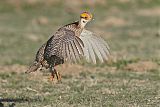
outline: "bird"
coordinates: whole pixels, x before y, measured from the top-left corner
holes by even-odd
[[[82,59],[86,59],[89,62],[96,64],[98,59],[102,63],[109,60],[110,54],[110,48],[107,42],[98,35],[95,33],[86,29],[85,28],[86,24],[92,20],[93,19],[93,15],[89,12],[85,12],[87,11],[80,13],[80,18],[79,20],[69,24],[65,25],[57,30],[50,38],[49,40],[40,47],[36,55],[35,61],[34,62],[29,68],[26,72],[28,73],[36,71],[39,68],[44,67],[47,69],[49,68],[50,73],[51,71],[51,80],[53,80],[56,74],[56,76],[58,81],[61,81],[61,75],[55,68],[55,66],[62,64],[66,63],[64,62],[76,63],[82,60]]]

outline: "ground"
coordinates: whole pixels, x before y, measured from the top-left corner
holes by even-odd
[[[7,0],[3,1],[0,1],[0,54],[1,58],[0,63],[0,107],[55,107],[101,107],[135,107],[139,106],[156,107],[160,106],[160,18],[160,4],[159,0],[133,0],[135,1],[127,0],[103,0],[99,1],[97,0],[93,1],[87,0],[82,2],[73,0],[69,2],[66,0],[61,1],[55,0],[49,0],[47,3],[42,0]],[[99,63],[95,65],[84,61],[79,64],[65,64],[57,67],[57,70],[61,72],[62,76],[62,83],[48,81],[49,74],[48,70],[37,71],[31,74],[26,74],[24,73],[29,65],[34,59],[36,51],[43,43],[47,41],[58,28],[73,21],[78,20],[80,12],[85,10],[90,11],[93,13],[94,20],[87,25],[87,29],[91,30],[100,35],[107,41],[111,49],[111,55],[112,53],[111,61],[103,64]]]

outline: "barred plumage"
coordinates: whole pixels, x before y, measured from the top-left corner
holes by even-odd
[[[79,37],[83,29],[78,26],[80,24],[77,22],[70,24],[63,27],[59,29],[58,30],[47,42],[47,44],[44,53],[44,57],[47,61],[49,64],[54,66],[60,64],[62,64],[67,60],[71,61],[76,62],[76,59],[80,59],[78,58],[83,55],[83,47],[84,45],[82,41]],[[56,58],[57,60],[54,59]]]
[[[54,77],[54,75],[56,75],[58,80],[61,80],[60,75],[54,68],[56,65],[63,64],[65,61],[76,62],[82,58],[84,57],[90,62],[96,63],[97,58],[102,62],[107,61],[110,55],[109,48],[108,44],[101,38],[96,35],[96,34],[84,29],[84,27],[88,21],[89,22],[92,18],[92,15],[89,13],[85,12],[83,13],[82,13],[80,17],[80,21],[75,22],[64,26],[57,30],[57,32],[43,45],[42,46],[37,53],[36,57],[35,62],[31,68],[35,68],[35,69],[31,71],[34,71],[41,66],[48,68],[49,66],[52,77]],[[45,61],[45,65],[44,63]]]

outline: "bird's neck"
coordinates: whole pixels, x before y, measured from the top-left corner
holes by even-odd
[[[87,23],[84,19],[80,19],[79,21],[79,25],[78,25],[82,30],[84,28]]]

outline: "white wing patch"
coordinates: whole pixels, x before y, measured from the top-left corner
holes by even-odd
[[[84,44],[83,52],[84,50],[84,57],[85,57],[87,61],[92,62],[96,64],[97,60],[95,59],[97,58],[102,62],[107,61],[110,55],[109,48],[108,44],[99,36],[98,36],[90,31],[84,29],[81,34],[80,37],[81,41],[82,40]]]

